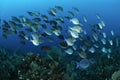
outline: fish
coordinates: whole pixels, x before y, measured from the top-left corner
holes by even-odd
[[[35,12],[28,11],[27,13],[31,16],[33,16],[37,17],[41,14],[37,11],[33,11]]]
[[[38,23],[42,20],[39,18],[33,18],[32,21],[36,22],[34,23]]]
[[[84,23],[85,22],[87,22],[87,20],[86,16],[83,16]]]
[[[87,49],[87,47],[85,46],[80,46],[80,49],[85,52]]]
[[[86,46],[91,46],[92,42],[91,43],[90,39],[85,40],[83,41]]]
[[[45,30],[44,32],[49,36],[53,34],[52,30]]]
[[[79,35],[79,40],[82,41],[83,40],[83,36],[81,35]]]
[[[102,33],[104,38],[106,38],[106,33],[104,32]]]
[[[47,28],[47,25],[45,24],[41,24],[42,28],[45,29]]]
[[[30,40],[30,36],[28,35],[26,35],[24,36],[25,40]]]
[[[41,36],[45,37],[49,37],[49,35],[48,34],[44,32],[44,33],[41,34]]]
[[[69,16],[65,16],[66,19],[70,20],[72,18]]]
[[[114,36],[114,31],[112,30],[110,31],[112,36]]]
[[[60,34],[61,35],[57,36],[60,40],[65,40],[64,36]]]
[[[74,38],[79,38],[79,34],[75,31],[71,30],[69,30],[70,35]]]
[[[58,30],[54,29],[53,32],[56,36],[60,36],[61,34],[61,30]]]
[[[45,15],[41,15],[43,21],[47,23],[49,22],[48,17]]]
[[[16,18],[18,17],[12,16],[12,21],[16,23],[21,23],[20,19]]]
[[[113,46],[113,41],[109,39],[110,40],[108,40],[111,46]]]
[[[112,51],[110,47],[108,50],[108,53],[111,53]]]
[[[57,10],[62,12],[63,10],[64,9],[60,6],[55,6],[55,7]]]
[[[68,46],[73,46],[75,41],[77,40],[74,38],[68,38],[66,39],[65,37],[65,40]]]
[[[106,48],[104,47],[100,50],[104,53],[107,53],[108,52]]]
[[[79,9],[75,7],[72,8],[74,9],[76,13],[79,13]]]
[[[97,19],[99,19],[100,21],[101,17],[100,14],[97,13],[96,15]]]
[[[48,11],[49,15],[54,16],[58,15],[57,14],[56,9],[52,8]]]
[[[80,23],[78,19],[76,18],[72,18],[71,20],[70,18],[70,22],[71,22],[75,25],[79,25]]]
[[[80,60],[82,61],[76,62],[76,69],[80,69],[78,68],[82,69],[85,69],[89,67],[90,65],[90,63],[88,59],[84,58],[85,59]]]
[[[105,45],[106,45],[106,39],[101,39],[102,44]]]
[[[40,36],[37,34],[31,34],[32,38],[30,41],[34,44],[32,45],[39,46],[40,42],[40,38],[39,40]]]
[[[68,47],[68,44],[64,41],[62,42],[60,42],[58,43],[59,47],[63,48],[63,49]]]
[[[72,17],[74,17],[74,13],[72,11],[68,11],[69,16],[67,16],[68,19]]]
[[[98,41],[98,37],[96,33],[93,33],[93,37],[95,41]]]
[[[93,47],[92,47],[88,50],[90,51],[88,52],[95,53],[95,48]]]
[[[53,20],[49,20],[51,21],[49,22],[51,26],[57,26],[57,22]]]
[[[65,22],[64,21],[63,17],[60,17],[55,20],[57,23],[57,24],[61,24]]]
[[[93,45],[95,48],[99,48],[99,46],[95,44]]]
[[[80,51],[82,52],[78,52],[79,56],[82,58],[87,58],[87,53],[84,51]]]
[[[50,36],[46,37],[46,39],[50,42],[54,42],[54,38]]]
[[[73,45],[72,47],[74,51],[75,50],[76,52],[77,48],[77,45]]]
[[[67,55],[72,55],[73,54],[73,50],[71,48],[67,48],[69,49],[65,50],[65,53],[69,54]]]
[[[70,29],[77,32],[78,33],[79,33],[83,32],[83,28],[82,30],[81,26],[74,26],[70,27]]]
[[[52,49],[51,46],[47,45],[43,46],[41,46],[40,49],[44,51],[50,51]]]

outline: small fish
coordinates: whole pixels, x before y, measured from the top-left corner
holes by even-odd
[[[52,49],[51,46],[47,45],[43,46],[41,46],[40,49],[44,51],[50,51]]]
[[[104,47],[103,46],[102,51],[103,53],[107,53],[107,49]]]
[[[29,40],[34,44],[32,45],[39,46],[40,42],[40,38],[39,40],[40,36],[37,34],[32,34],[31,37],[32,35],[32,40]]]
[[[41,36],[46,37],[50,36],[44,32],[44,33],[41,34]]]
[[[54,38],[49,36],[47,37],[46,37],[49,42],[54,42]]]
[[[101,17],[100,14],[97,13],[96,15],[97,19],[99,19],[100,21]]]
[[[80,51],[82,52],[78,52],[79,56],[82,58],[87,58],[87,53],[84,51]]]
[[[37,17],[41,14],[40,13],[36,11],[32,12],[28,11],[30,12],[26,12],[31,16],[33,16]]]
[[[110,40],[108,40],[111,46],[113,46],[113,41],[109,39]]]
[[[53,8],[48,11],[49,15],[54,16],[58,15],[57,14],[56,10]]]
[[[53,30],[53,32],[56,36],[60,36],[61,35],[61,31],[59,30]]]
[[[47,25],[45,24],[41,24],[43,29],[46,29],[47,27]]]
[[[66,42],[64,41],[65,42],[60,42],[58,45],[62,48],[67,48],[68,46]]]
[[[68,46],[73,46],[75,41],[77,40],[73,38],[68,38],[66,39],[65,40]]]
[[[21,23],[21,22],[17,17],[13,16],[12,17],[12,21],[16,23]]]
[[[61,17],[60,17],[56,19],[57,24],[59,24],[64,23],[64,19]]]
[[[100,23],[99,23],[96,25],[98,30],[102,30],[103,29],[103,25]]]
[[[98,41],[98,37],[96,33],[93,33],[93,36],[94,40]]]
[[[88,52],[95,53],[95,48],[93,47],[92,47],[88,50],[90,51]]]
[[[37,23],[38,23],[42,20],[39,18],[33,18],[32,20]]]
[[[95,44],[93,45],[95,48],[99,48],[99,46]]]
[[[48,23],[49,21],[48,22],[48,17],[45,15],[41,15],[42,18],[44,22]]]
[[[102,44],[105,45],[106,43],[106,39],[101,39]]]
[[[77,50],[77,45],[74,45],[72,46],[73,50]]]
[[[43,31],[49,36],[52,35],[53,31],[52,33],[52,30],[47,30]]]
[[[73,51],[70,47],[69,49],[65,50],[66,53],[70,55],[74,54],[73,53]]]
[[[60,36],[56,36],[61,40],[64,40],[65,39],[63,35],[58,35]]]
[[[104,32],[102,33],[104,38],[106,38],[106,33]]]
[[[81,35],[79,35],[79,40],[83,41],[81,40],[83,40],[83,36]]]
[[[69,16],[66,18],[71,17],[69,18],[74,17],[74,13],[70,11],[68,11]]]
[[[72,8],[74,9],[76,13],[79,13],[79,9],[75,7]]]
[[[63,8],[60,6],[55,6],[56,9],[60,11],[63,11]]]
[[[83,59],[79,62],[76,62],[76,69],[81,68],[81,69],[85,69],[89,67],[90,65],[90,63],[88,59],[85,58]]]
[[[110,31],[112,36],[114,36],[114,31],[112,30]]]
[[[79,38],[79,34],[75,31],[71,30],[69,30],[70,35],[74,38]]]
[[[80,23],[78,19],[76,18],[72,18],[71,20],[70,18],[70,22],[71,22],[75,25],[79,25]]]
[[[86,40],[84,40],[84,44],[87,46],[89,46],[93,43],[88,39]]]
[[[111,53],[112,51],[110,47],[108,50],[108,53]]]
[[[85,22],[87,22],[87,20],[86,16],[83,16],[84,23]]]
[[[87,49],[87,47],[85,46],[80,46],[80,49],[85,52]]]
[[[79,33],[83,32],[83,28],[82,30],[81,26],[74,26],[70,27],[70,29],[77,32],[78,33]]]
[[[53,20],[51,20],[50,23],[51,26],[57,26],[57,22]]]

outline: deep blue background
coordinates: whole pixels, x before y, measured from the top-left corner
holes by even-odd
[[[105,22],[106,25],[105,30],[108,36],[109,34],[111,29],[113,29],[116,35],[116,36],[120,36],[120,0],[0,0],[0,16],[3,21],[3,19],[10,20],[11,18],[11,16],[18,16],[23,15],[28,16],[26,12],[29,11],[38,11],[43,14],[47,14],[47,10],[50,8],[55,6],[56,5],[62,6],[65,10],[71,10],[72,7],[76,7],[79,8],[80,12],[81,15],[77,15],[77,17],[84,15],[86,15],[87,18],[89,23],[93,23],[96,22],[96,13],[99,13],[102,17],[102,18]],[[15,51],[15,50],[19,48],[23,51],[27,52],[28,51],[40,52],[39,47],[34,47],[32,43],[28,41],[28,43],[24,46],[19,43],[19,38],[17,36],[13,35],[11,36],[6,40],[1,37],[1,32],[0,35],[0,46],[3,46],[7,48]],[[87,31],[87,28],[86,29]]]

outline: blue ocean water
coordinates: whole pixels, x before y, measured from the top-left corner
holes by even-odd
[[[120,36],[120,22],[119,24],[120,18],[120,1],[118,0],[29,0],[31,1],[23,0],[11,0],[13,1],[7,0],[0,0],[0,18],[3,20],[10,20],[11,18],[11,16],[17,16],[22,15],[27,16],[29,17],[26,12],[29,11],[38,11],[42,14],[47,14],[47,11],[48,9],[57,5],[62,6],[67,12],[67,10],[71,10],[72,7],[77,7],[80,11],[80,15],[76,15],[77,18],[80,18],[80,16],[85,15],[90,23],[92,23],[96,22],[96,19],[95,14],[98,13],[102,16],[102,18],[105,22],[106,25],[105,30],[108,35],[111,29],[114,30],[115,34],[115,36]],[[1,35],[0,34],[0,45],[12,50],[20,49],[27,52],[28,51],[40,52],[40,49],[32,44],[31,42],[27,41],[27,43],[26,45],[22,45],[19,43],[19,39],[16,35],[12,35],[7,38],[9,39],[3,39]],[[89,32],[89,28],[85,27],[87,31],[88,30]],[[51,43],[56,45],[56,42],[53,43]],[[2,34],[2,32],[0,33],[1,34]],[[46,42],[45,44],[47,44]]]

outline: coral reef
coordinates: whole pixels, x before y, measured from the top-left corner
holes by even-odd
[[[39,54],[30,52],[25,55],[10,54],[8,50],[2,49],[0,51],[0,80],[97,80],[95,79],[100,80],[119,80],[120,78],[120,64],[119,60],[120,54],[119,50],[116,51],[115,49],[114,54],[111,54],[111,57],[108,59],[106,55],[107,54],[97,55],[96,56],[95,60],[96,60],[95,64],[92,65],[86,69],[76,69],[76,61],[77,60],[73,59],[68,59],[69,56],[65,55],[63,55],[62,51],[58,48],[56,47],[49,51],[45,57],[44,57]],[[73,57],[74,58],[75,55],[72,55]]]

